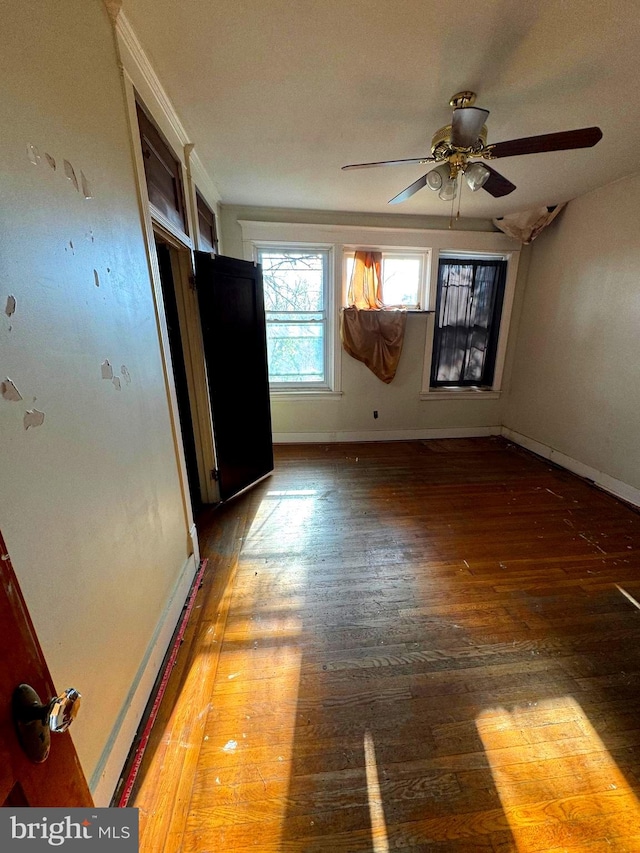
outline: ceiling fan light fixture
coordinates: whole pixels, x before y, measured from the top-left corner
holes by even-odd
[[[473,163],[464,171],[465,179],[470,189],[474,192],[482,188],[490,176],[490,171],[480,163]]]
[[[444,183],[439,193],[439,198],[444,201],[452,201],[456,196],[458,183],[456,178],[449,177]]]
[[[427,187],[433,191],[437,191],[441,189],[446,181],[450,178],[450,170],[448,164],[442,164],[435,168],[428,173],[426,177]]]

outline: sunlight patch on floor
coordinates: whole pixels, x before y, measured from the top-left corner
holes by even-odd
[[[579,704],[572,696],[532,703],[509,711],[503,708],[487,709],[476,718],[476,726],[484,747],[498,795],[518,852],[528,853],[599,841],[612,844],[611,839],[629,834],[630,825],[640,826],[640,805],[632,789]]]
[[[370,816],[373,848],[374,853],[389,853],[389,844],[379,781],[373,738],[369,730],[364,732],[364,750],[368,800]]]

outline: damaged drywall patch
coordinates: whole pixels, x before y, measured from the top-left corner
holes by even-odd
[[[25,412],[23,420],[24,428],[26,431],[31,427],[38,427],[42,425],[44,421],[45,415],[44,413],[36,409],[32,409]]]
[[[16,298],[12,295],[8,295],[5,310],[5,314],[9,317],[13,316],[15,312],[16,308]]]
[[[117,390],[121,390],[121,382],[119,377],[115,376],[112,378],[112,382],[114,386]]]
[[[77,177],[74,169],[72,165],[69,161],[65,159],[64,162],[64,171],[65,175],[69,181],[73,184],[76,190],[79,191],[79,186]]]
[[[7,377],[5,380],[0,383],[0,393],[3,398],[4,399],[11,402],[18,402],[22,400],[22,396],[11,379]]]
[[[113,369],[111,364],[107,358],[101,363],[101,371],[102,379],[111,380],[113,379]]]
[[[56,170],[56,162],[55,158],[51,155],[49,153],[45,152],[45,157],[50,168],[54,171]]]
[[[39,151],[37,147],[30,143],[27,147],[27,154],[28,158],[33,165],[39,165],[41,159]]]

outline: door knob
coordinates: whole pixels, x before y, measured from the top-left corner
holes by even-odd
[[[13,719],[19,741],[23,750],[34,763],[43,763],[48,756],[50,748],[50,732],[65,732],[76,717],[80,706],[81,694],[74,688],[67,689],[44,704],[35,690],[27,684],[21,684],[14,691],[12,701]]]

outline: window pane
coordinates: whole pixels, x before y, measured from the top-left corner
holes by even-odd
[[[267,322],[267,343],[270,383],[293,382],[324,382],[324,328],[321,322],[298,324],[273,323]]]
[[[259,261],[262,265],[263,272],[265,307],[267,311],[319,311],[323,309],[323,285],[324,281],[323,268],[324,255],[318,252],[265,250],[259,252]]]
[[[382,268],[382,286],[383,300],[386,305],[396,305],[417,306],[419,302],[419,293],[421,269],[421,259],[417,257],[383,257]]]
[[[438,285],[438,307],[434,340],[432,372],[432,384],[471,385],[488,385],[492,384],[506,267],[506,261],[476,261],[462,262],[441,260]]]

